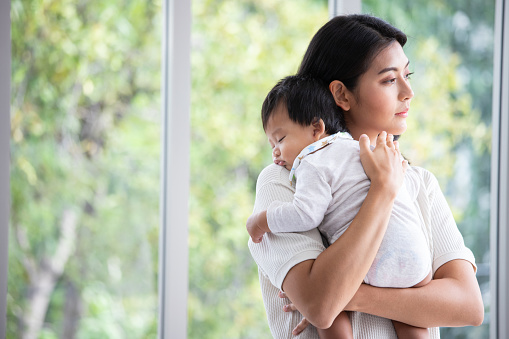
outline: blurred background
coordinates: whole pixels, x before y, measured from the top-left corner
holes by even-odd
[[[161,62],[162,2],[151,0],[12,0],[11,195],[12,202],[9,247],[7,338],[153,338],[157,336],[158,307],[158,267],[161,140]],[[192,2],[191,180],[190,184],[188,338],[270,338],[257,276],[257,269],[248,250],[245,222],[253,207],[256,178],[261,169],[272,161],[259,116],[263,97],[280,78],[295,73],[311,37],[328,19],[328,3],[324,0],[196,0]],[[491,114],[493,62],[494,0],[363,0],[362,10],[392,23],[410,36],[405,50],[411,62],[412,84],[415,93],[408,121],[408,130],[400,140],[402,151],[412,164],[427,168],[437,176],[467,244],[475,254],[486,310],[484,325],[474,328],[442,328],[442,338],[489,338],[489,233]]]

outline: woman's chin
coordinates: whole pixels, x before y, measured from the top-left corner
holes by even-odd
[[[406,129],[407,131],[407,126],[405,123],[404,126],[399,126],[396,128],[388,132],[394,135],[396,135],[400,136],[405,133]]]

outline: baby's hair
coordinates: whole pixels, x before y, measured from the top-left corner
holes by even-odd
[[[309,126],[318,119],[322,119],[325,125],[325,133],[332,134],[346,130],[343,116],[340,112],[328,87],[318,80],[308,76],[300,75],[292,75],[281,79],[272,89],[266,97],[263,103],[261,113],[262,122],[264,130],[266,130],[267,124],[276,109],[281,105],[287,109],[290,120],[291,120],[303,126]]]

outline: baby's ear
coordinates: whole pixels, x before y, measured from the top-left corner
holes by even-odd
[[[313,137],[315,137],[315,140],[318,140],[322,138],[325,132],[325,126],[324,121],[320,118],[315,117],[313,120],[312,124],[313,128]]]

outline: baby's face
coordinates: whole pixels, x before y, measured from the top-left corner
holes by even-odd
[[[314,133],[314,129],[312,125],[307,126],[303,126],[291,120],[290,119],[285,105],[278,105],[269,119],[265,131],[272,149],[273,160],[275,164],[282,166],[291,171],[294,160],[304,148],[315,141]]]

